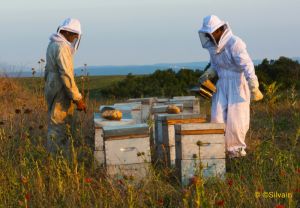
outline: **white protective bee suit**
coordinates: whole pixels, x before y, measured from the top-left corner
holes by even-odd
[[[72,43],[68,42],[60,32],[62,30],[69,31],[81,35],[81,26],[79,21],[76,19],[67,18],[58,29],[57,33],[52,35],[50,38],[50,42],[47,49],[45,73],[45,95],[48,107],[48,124],[47,147],[50,152],[55,152],[60,147],[65,147],[68,143],[66,136],[66,125],[70,124],[74,109],[73,101],[77,101],[82,99],[82,96],[77,87],[74,78],[73,55],[77,48],[79,43],[78,39]]]
[[[257,86],[259,86],[253,63],[247,52],[245,43],[239,38],[233,35],[228,23],[222,21],[217,17],[212,15],[204,18],[202,27],[199,31],[199,34],[203,48],[205,48],[209,51],[211,64],[211,68],[207,71],[206,76],[210,78],[217,74],[219,78],[216,85],[217,91],[213,96],[212,100],[211,117],[211,122],[222,123],[226,124],[225,138],[226,148],[228,152],[233,154],[243,152],[244,156],[246,154],[244,150],[246,148],[245,137],[249,128],[250,116],[250,96],[254,100],[258,100],[262,99],[262,95]],[[224,26],[225,31],[217,44],[212,35],[213,32],[221,26]]]

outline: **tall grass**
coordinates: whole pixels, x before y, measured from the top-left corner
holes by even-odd
[[[68,133],[70,141],[69,156],[65,158],[62,153],[51,155],[45,149],[47,125],[47,114],[44,100],[32,92],[26,90],[14,80],[7,78],[0,78],[0,111],[0,207],[230,207],[264,207],[299,207],[300,197],[300,156],[299,151],[300,119],[299,92],[292,88],[282,94],[280,98],[273,102],[271,98],[279,92],[273,93],[267,91],[265,102],[256,103],[251,106],[251,128],[247,137],[249,148],[247,157],[236,159],[227,160],[227,173],[224,179],[214,178],[204,179],[199,175],[192,178],[189,186],[181,187],[177,178],[173,176],[174,170],[152,166],[149,177],[137,183],[132,178],[118,179],[109,178],[101,167],[96,166],[93,159],[93,113],[98,107],[100,103],[90,100],[87,114],[75,114],[75,123]],[[279,198],[263,197],[264,192],[291,193],[292,198]]]

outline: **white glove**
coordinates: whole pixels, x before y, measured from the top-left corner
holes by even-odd
[[[249,87],[251,94],[251,101],[258,101],[263,99],[263,95],[259,89],[259,84],[257,79],[250,79],[248,82]]]
[[[198,82],[201,84],[207,80],[209,79],[213,79],[217,74],[215,70],[212,68],[210,68],[204,72],[199,79]]]

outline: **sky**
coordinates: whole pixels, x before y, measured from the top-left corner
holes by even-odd
[[[205,61],[209,59],[208,52],[202,48],[197,31],[201,28],[203,18],[208,15],[213,14],[228,22],[234,34],[242,38],[247,45],[248,51],[252,59],[261,59],[265,58],[274,59],[280,56],[295,57],[300,57],[300,23],[299,16],[300,0],[294,0],[194,0],[66,0],[0,0],[1,4],[0,11],[0,23],[1,27],[0,42],[0,64],[22,66],[31,68],[37,66],[37,61],[41,58],[45,58],[46,50],[49,40],[49,36],[56,31],[57,27],[68,17],[78,18],[81,22],[83,35],[79,49],[74,58],[76,68],[85,64],[92,66],[101,65],[143,65],[161,63],[171,63]]]

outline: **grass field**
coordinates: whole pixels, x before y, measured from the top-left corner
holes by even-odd
[[[0,78],[0,179],[0,207],[185,207],[272,208],[280,208],[285,207],[296,208],[300,207],[300,145],[299,141],[300,133],[300,93],[293,89],[289,89],[283,92],[278,92],[275,85],[265,86],[265,98],[263,102],[251,104],[251,126],[246,139],[249,146],[248,154],[245,158],[226,160],[227,173],[224,179],[215,178],[205,179],[195,175],[188,187],[181,187],[174,173],[174,169],[152,167],[150,176],[136,185],[131,178],[122,180],[113,180],[106,176],[105,171],[95,165],[93,159],[93,113],[102,103],[93,99],[88,99],[89,108],[87,114],[79,113],[75,115],[76,122],[68,138],[74,143],[70,148],[71,153],[67,159],[61,154],[49,155],[45,148],[47,125],[47,118],[46,105],[41,91],[37,90],[40,86],[36,79],[16,79]],[[123,78],[122,77],[91,77],[90,89],[97,90]],[[209,106],[208,102],[202,103],[205,106]]]

